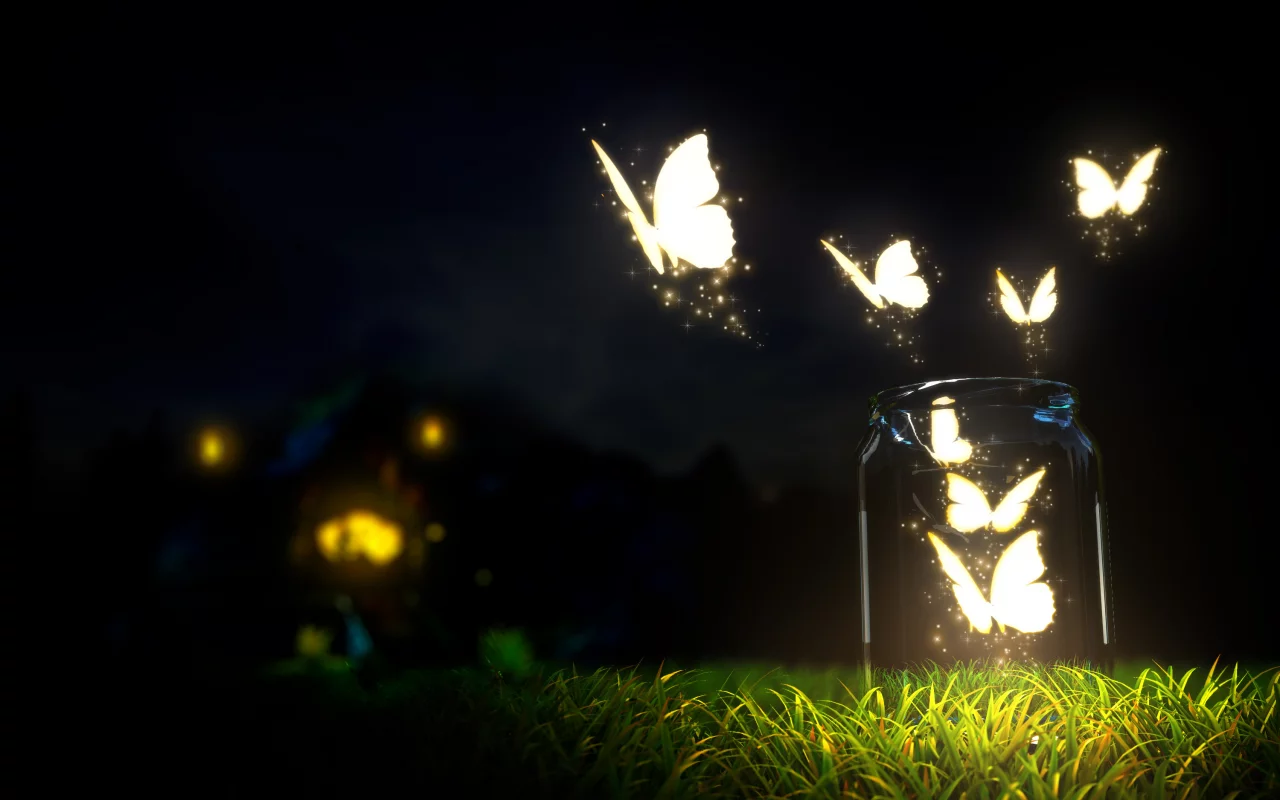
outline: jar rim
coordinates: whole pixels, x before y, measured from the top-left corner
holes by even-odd
[[[886,389],[870,397],[869,406],[873,417],[889,409],[925,410],[938,407],[934,402],[942,398],[951,398],[954,402],[945,405],[952,407],[971,405],[994,406],[1003,405],[1032,406],[1050,409],[1071,409],[1079,406],[1079,391],[1073,386],[1063,382],[1034,378],[990,377],[964,377],[926,381]]]

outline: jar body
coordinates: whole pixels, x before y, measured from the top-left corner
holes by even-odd
[[[871,421],[859,447],[859,567],[863,656],[867,664],[885,668],[984,659],[999,663],[1014,661],[1077,661],[1110,671],[1114,658],[1114,628],[1108,533],[1099,448],[1079,419],[1079,394],[1070,386],[1050,381],[1006,378],[970,378],[922,383],[881,392],[872,399]]]

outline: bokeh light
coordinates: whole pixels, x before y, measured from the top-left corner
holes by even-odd
[[[432,543],[438,543],[443,541],[446,536],[446,531],[443,525],[437,522],[433,522],[426,526],[425,535],[427,540]]]
[[[231,431],[226,425],[204,425],[197,430],[194,445],[196,462],[203,468],[212,471],[226,470],[230,467],[234,459],[236,448],[236,443]]]
[[[445,444],[445,428],[443,420],[437,416],[429,415],[424,420],[421,426],[421,442],[428,450],[437,451],[443,448]]]
[[[366,509],[355,509],[342,516],[326,520],[319,525],[316,531],[316,543],[321,554],[328,560],[335,563],[355,561],[364,558],[376,566],[383,566],[395,560],[403,550],[404,540],[401,526]]]
[[[493,573],[487,568],[480,568],[475,572],[474,579],[477,586],[482,588],[490,586],[493,580]]]
[[[302,657],[313,658],[323,656],[329,653],[331,647],[333,636],[332,632],[324,628],[312,625],[304,625],[299,628],[295,640],[295,649],[297,654]]]
[[[438,410],[430,410],[414,415],[408,434],[413,449],[420,454],[432,458],[442,458],[451,454],[456,446],[458,433],[452,420]]]

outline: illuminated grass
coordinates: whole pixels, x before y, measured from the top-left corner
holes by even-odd
[[[781,677],[779,688],[740,684],[735,688],[708,688],[708,673],[599,670],[589,674],[561,673],[512,685],[475,672],[413,674],[371,692],[365,702],[375,717],[399,720],[394,729],[416,740],[407,769],[424,785],[434,785],[446,775],[468,775],[475,791],[527,796],[584,797],[1065,797],[1274,797],[1280,794],[1280,738],[1276,716],[1280,667],[1249,674],[1237,668],[1196,680],[1194,671],[1147,669],[1126,683],[1075,666],[985,668],[976,666],[873,674],[871,687],[860,686],[857,671],[838,681],[844,700],[816,700]]]

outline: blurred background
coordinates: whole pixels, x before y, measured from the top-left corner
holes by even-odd
[[[170,671],[201,664],[262,664],[302,652],[379,653],[400,664],[473,663],[484,631],[521,628],[538,658],[589,663],[732,658],[782,664],[848,663],[859,656],[855,458],[871,393],[943,376],[1037,374],[1079,387],[1083,418],[1102,447],[1110,509],[1118,642],[1121,657],[1264,659],[1278,655],[1263,476],[1269,469],[1267,373],[1274,344],[1263,247],[1266,174],[1250,47],[1219,53],[1165,41],[1099,40],[1136,67],[1112,75],[1078,73],[1078,43],[913,37],[909,57],[888,43],[788,45],[807,54],[777,59],[728,40],[486,33],[468,27],[311,18],[282,24],[221,18],[198,24],[124,14],[66,22],[27,64],[4,135],[6,265],[0,298],[0,483],[10,589],[23,624],[83,654]],[[734,222],[739,260],[729,291],[751,338],[705,323],[657,290],[615,209],[589,140],[596,137],[635,180],[654,175],[667,148],[705,127]],[[922,364],[887,346],[817,240],[841,234],[866,260],[900,235],[925,248],[934,298],[915,324]],[[1089,151],[1110,169],[1159,144],[1165,150],[1142,226],[1103,259],[1074,210],[1068,159]],[[1032,285],[1049,265],[1056,265],[1061,304],[1047,329],[1053,349],[1028,363],[1012,323],[989,312],[995,265]]]

